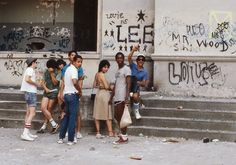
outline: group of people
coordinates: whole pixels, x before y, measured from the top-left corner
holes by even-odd
[[[44,115],[44,123],[37,133],[44,133],[49,123],[51,124],[52,129],[51,133],[56,133],[60,127],[58,144],[64,143],[64,139],[68,136],[68,140],[67,144],[70,145],[77,143],[77,138],[83,138],[80,132],[81,126],[81,117],[79,111],[80,110],[79,106],[80,98],[82,95],[82,88],[84,77],[82,65],[83,59],[76,51],[72,51],[67,54],[70,62],[71,63],[67,64],[61,59],[49,59],[46,64],[47,68],[41,81],[37,81],[36,78],[35,70],[37,66],[37,59],[33,58],[29,58],[26,60],[27,68],[24,74],[21,87],[21,91],[25,91],[25,99],[27,107],[25,118],[25,125],[23,133],[21,135],[21,139],[29,141],[33,141],[37,136],[30,133],[31,124],[32,120],[35,115],[35,111],[37,98],[37,87],[42,87],[44,91],[41,103],[41,110]],[[94,77],[93,87],[98,89],[96,95],[94,102],[93,116],[95,121],[96,133],[96,138],[104,138],[100,131],[100,120],[105,120],[107,125],[108,133],[108,137],[114,137],[117,135],[113,130],[112,123],[113,115],[119,126],[124,111],[125,105],[131,103],[134,114],[137,120],[141,118],[139,111],[140,93],[140,87],[145,87],[148,83],[148,72],[144,69],[145,55],[140,54],[136,57],[136,65],[132,59],[134,52],[139,50],[139,45],[133,47],[128,57],[129,66],[125,64],[125,57],[122,52],[118,52],[115,57],[118,67],[118,69],[115,74],[115,82],[109,82],[106,77],[110,64],[108,60],[101,60],[99,64],[98,71]],[[115,144],[128,143],[127,128],[120,128],[119,139],[113,143]],[[53,109],[55,109],[55,105],[59,105],[61,123],[57,123],[53,118]],[[114,116],[112,109],[112,103],[114,106]]]

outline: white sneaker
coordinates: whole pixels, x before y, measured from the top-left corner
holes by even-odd
[[[79,132],[78,131],[76,136],[78,140],[79,139],[83,138],[82,134]]]
[[[75,136],[74,139],[73,143],[76,144],[77,142],[77,138]]]
[[[30,137],[34,139],[38,137],[37,135],[34,135],[29,132],[28,134],[29,136]]]
[[[139,112],[139,109],[135,109],[134,111],[136,119],[141,119],[141,116]]]
[[[59,144],[63,144],[64,143],[63,139],[60,139],[56,142]]]
[[[24,132],[21,136],[22,141],[23,140],[30,141],[34,141],[34,138],[30,137],[29,135],[25,133],[24,135]]]
[[[70,141],[66,143],[68,144],[67,145],[71,146],[75,144],[76,143]]]

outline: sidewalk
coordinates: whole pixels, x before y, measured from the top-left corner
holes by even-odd
[[[151,137],[135,137],[131,136],[129,137],[130,141],[128,144],[118,145],[113,145],[112,142],[117,138],[111,138],[97,139],[91,135],[84,135],[83,139],[78,140],[77,144],[73,146],[69,146],[65,144],[57,144],[56,141],[58,137],[58,134],[54,135],[46,134],[41,135],[33,142],[29,142],[20,140],[21,129],[12,129],[0,128],[0,149],[1,165],[41,165],[45,164],[50,165],[70,165],[74,164],[85,165],[112,165],[110,164],[129,165],[236,165],[236,143],[222,142],[216,142],[204,143],[201,141],[179,139],[175,139],[171,142],[167,141],[171,139]],[[132,159],[129,157],[139,157],[141,160]]]

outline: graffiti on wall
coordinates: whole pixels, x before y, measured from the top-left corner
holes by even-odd
[[[132,45],[137,44],[137,42],[140,46],[140,51],[145,52],[149,52],[153,50],[154,42],[154,25],[152,17],[153,14],[149,14],[143,9],[139,9],[135,14],[123,12],[124,11],[119,11],[107,13],[105,13],[104,18],[104,25],[105,29],[103,29],[103,50],[105,51],[109,50],[116,51],[123,51],[128,52],[132,49]]]
[[[65,25],[54,27],[50,25],[33,25],[29,26],[25,25],[23,28],[22,25],[14,24],[6,24],[2,25],[0,24],[1,29],[0,30],[1,34],[0,39],[0,51],[23,51],[21,52],[27,51],[25,52],[32,51],[66,51],[71,50],[72,44],[72,34],[71,27]]]
[[[218,52],[234,54],[236,51],[236,37],[235,24],[232,20],[232,12],[218,12],[214,11],[209,13],[209,23],[203,22],[198,22],[195,24],[188,24],[183,21],[168,17],[163,17],[162,21],[162,25],[157,29],[159,35],[158,42],[158,46],[167,46],[171,50],[175,52],[202,52],[206,51],[213,52],[217,51]]]
[[[10,71],[12,76],[18,76],[18,77],[23,75],[24,70],[25,66],[26,66],[25,61],[24,61],[21,59],[13,59],[13,54],[8,54],[7,56],[7,60],[4,64],[4,68],[5,67],[7,71]]]
[[[9,72],[12,77],[18,77],[22,76],[27,66],[26,61],[25,59],[18,59],[16,56],[15,58],[13,53],[9,53],[11,54],[7,54],[7,58],[3,63],[3,68],[5,68],[6,72],[4,72],[4,74],[8,74],[7,72]],[[64,58],[63,55],[59,54],[43,54],[42,58],[41,60],[37,60],[37,64],[36,73],[39,75],[43,75],[41,74],[45,71],[46,65],[47,60],[51,58],[56,59],[62,59]]]
[[[212,63],[206,62],[188,62],[184,61],[182,62],[178,62],[172,63],[172,62],[168,64],[168,71],[169,83],[172,85],[189,84],[193,84],[201,86],[205,86],[207,85],[216,88],[220,86],[225,85],[224,84],[226,77],[222,72],[221,67],[217,66],[213,61]]]

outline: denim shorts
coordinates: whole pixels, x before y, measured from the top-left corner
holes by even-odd
[[[26,104],[30,107],[36,107],[36,106],[37,102],[36,104],[37,98],[36,93],[26,92],[25,93],[25,98]]]

